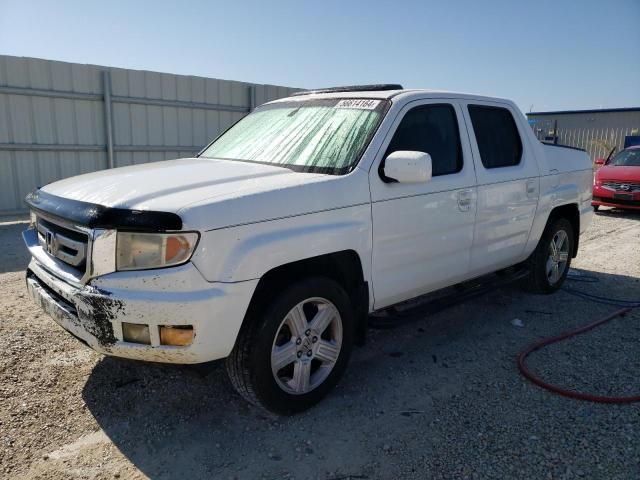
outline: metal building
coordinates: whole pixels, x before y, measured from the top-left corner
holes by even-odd
[[[532,112],[527,114],[529,123],[539,140],[582,148],[586,150],[592,158],[606,157],[613,148],[619,150],[624,148],[625,138],[640,135],[640,108],[624,108],[589,110]]]
[[[299,89],[190,76],[115,68],[0,55],[0,215],[24,212],[23,198],[30,190],[58,179],[101,169],[189,156],[198,151],[212,139],[261,103],[286,96]]]

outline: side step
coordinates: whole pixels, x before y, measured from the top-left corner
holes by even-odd
[[[383,309],[370,314],[367,325],[372,328],[385,329],[393,328],[406,323],[424,318],[427,315],[433,314],[452,306],[482,295],[525,278],[530,273],[526,268],[518,266],[505,269],[498,272],[465,282],[410,300]]]

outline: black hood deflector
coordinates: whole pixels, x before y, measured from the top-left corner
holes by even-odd
[[[110,207],[102,205],[65,198],[50,194],[38,189],[25,196],[25,202],[31,209],[89,228],[122,229],[138,231],[152,231],[157,232],[182,230],[182,220],[179,215],[169,212],[138,210]]]

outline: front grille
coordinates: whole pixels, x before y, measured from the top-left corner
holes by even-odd
[[[624,192],[629,193],[640,192],[640,183],[631,182],[613,181],[602,181],[602,187],[613,191]]]
[[[36,222],[36,226],[38,233],[38,242],[45,252],[65,263],[81,271],[86,270],[86,264],[88,245],[88,235],[85,233],[54,221],[37,217]]]

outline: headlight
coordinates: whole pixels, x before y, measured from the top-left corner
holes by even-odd
[[[197,244],[199,236],[196,232],[173,233],[169,234],[159,233],[148,233],[118,232],[117,236],[116,259],[117,270],[134,270],[158,268],[179,265],[188,262]]]

